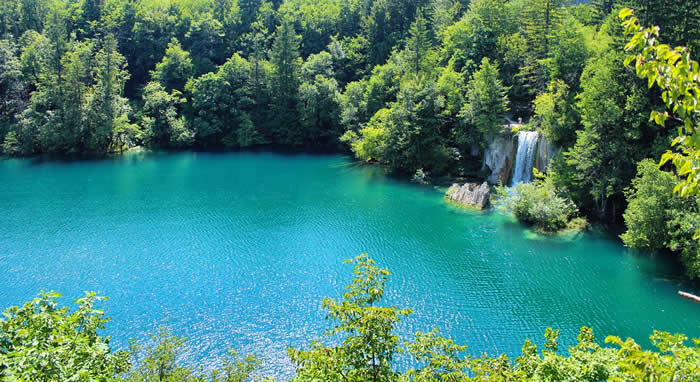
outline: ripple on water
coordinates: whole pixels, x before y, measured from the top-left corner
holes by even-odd
[[[568,237],[542,237],[500,214],[459,209],[442,201],[442,195],[431,188],[408,185],[388,178],[375,168],[352,164],[342,157],[245,153],[223,154],[181,153],[127,157],[110,161],[33,164],[29,161],[0,161],[0,269],[0,306],[24,302],[42,289],[63,291],[66,304],[85,290],[97,290],[111,298],[103,306],[113,318],[106,329],[116,347],[127,347],[129,337],[144,341],[161,325],[190,339],[183,361],[193,365],[213,366],[228,347],[263,357],[263,371],[286,380],[294,372],[284,350],[289,346],[304,346],[328,327],[319,303],[326,296],[338,298],[351,276],[351,267],[341,261],[366,251],[393,274],[386,293],[386,302],[415,312],[398,329],[405,335],[435,327],[459,343],[467,343],[471,354],[483,352],[517,354],[526,337],[541,343],[545,326],[562,329],[562,348],[572,344],[581,325],[593,326],[600,338],[609,334],[632,336],[648,346],[647,337],[654,328],[700,336],[699,307],[676,297],[676,289],[697,290],[684,281],[676,265],[625,250],[617,240],[591,234]]]

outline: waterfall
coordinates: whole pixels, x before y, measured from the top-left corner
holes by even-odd
[[[530,132],[518,132],[518,144],[515,162],[515,166],[511,182],[511,186],[515,186],[519,182],[530,183],[532,176],[532,170],[537,149],[537,144],[539,139],[539,133],[535,131]]]

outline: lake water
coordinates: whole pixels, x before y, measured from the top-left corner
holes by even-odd
[[[399,330],[406,334],[435,327],[459,343],[469,344],[469,352],[517,355],[526,337],[541,343],[545,327],[561,328],[561,345],[572,345],[581,325],[592,326],[601,341],[606,335],[631,336],[646,345],[654,328],[700,337],[700,306],[677,297],[677,289],[698,292],[698,287],[685,281],[677,265],[627,250],[614,238],[592,233],[566,238],[542,238],[502,214],[463,211],[445,203],[438,189],[410,185],[387,177],[377,168],[358,166],[342,156],[288,155],[265,153],[206,154],[199,153],[139,154],[113,160],[70,162],[0,160],[0,308],[23,303],[42,289],[63,292],[66,305],[89,289],[110,297],[103,307],[113,319],[106,328],[116,348],[125,348],[129,338],[144,340],[161,325],[191,340],[183,361],[208,366],[229,347],[262,356],[264,373],[286,379],[293,373],[284,348],[305,345],[328,327],[319,303],[326,296],[338,297],[351,278],[351,266],[341,261],[366,251],[391,274],[386,301],[414,312]]]

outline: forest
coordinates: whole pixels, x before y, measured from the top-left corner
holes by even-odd
[[[580,4],[559,0],[407,0],[300,0],[278,1],[246,0],[16,0],[0,4],[0,145],[5,156],[47,155],[65,157],[104,155],[140,147],[158,150],[231,150],[256,146],[283,147],[294,150],[350,151],[361,161],[382,165],[389,171],[423,181],[441,178],[480,178],[483,149],[513,121],[524,120],[519,130],[539,130],[558,150],[541,180],[522,189],[517,218],[551,230],[561,229],[573,218],[586,218],[623,232],[624,244],[641,250],[661,250],[681,258],[691,278],[700,276],[700,257],[694,237],[700,218],[694,192],[673,196],[678,177],[687,175],[670,165],[655,166],[673,143],[684,118],[671,118],[664,129],[656,124],[669,118],[663,112],[672,101],[661,87],[649,87],[642,73],[625,63],[627,38],[617,14],[622,7],[632,7],[641,25],[658,26],[660,41],[691,53],[700,49],[700,5],[699,1],[598,0]],[[684,115],[690,132],[698,123],[696,108]]]
[[[11,0],[0,3],[0,154],[9,157],[91,158],[141,149],[222,151],[255,148],[352,153],[358,161],[386,168],[391,173],[423,183],[441,179],[484,179],[483,155],[490,142],[514,126],[517,131],[539,131],[557,150],[544,173],[534,173],[535,182],[517,185],[515,193],[499,188],[500,205],[541,232],[555,232],[587,220],[619,233],[626,247],[659,253],[681,261],[689,278],[700,278],[700,211],[697,186],[700,181],[700,69],[692,57],[700,48],[700,1],[696,0],[272,0]],[[645,351],[631,339],[608,337],[601,346],[590,328],[582,328],[576,345],[563,354],[558,344],[558,331],[548,328],[542,350],[527,339],[519,357],[463,357],[466,348],[433,332],[419,333],[411,340],[398,338],[395,326],[412,312],[381,304],[388,273],[363,254],[355,259],[354,279],[341,299],[322,302],[332,324],[327,340],[341,336],[346,340],[333,346],[313,341],[307,349],[287,349],[299,380],[369,381],[519,380],[694,380],[698,375],[698,340],[689,348],[683,335],[654,332],[650,339],[657,349]],[[264,378],[255,373],[261,360],[231,353],[216,370],[201,370],[177,363],[186,340],[161,331],[148,346],[113,352],[102,331],[108,321],[94,292],[76,301],[77,310],[58,306],[58,293],[44,293],[21,306],[7,309],[0,320],[0,375],[8,380],[237,381]],[[399,354],[411,357],[413,368],[398,371],[392,362]]]

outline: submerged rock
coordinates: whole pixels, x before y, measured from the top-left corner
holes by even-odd
[[[461,186],[458,184],[453,184],[448,190],[445,196],[449,200],[468,206],[483,209],[487,207],[489,202],[490,188],[487,182],[483,182],[481,185],[474,183],[466,183]]]

